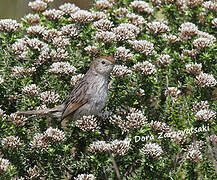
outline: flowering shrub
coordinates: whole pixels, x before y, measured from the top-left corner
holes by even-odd
[[[1,179],[74,179],[79,180],[92,179],[217,179],[217,131],[216,127],[217,95],[217,41],[217,1],[195,0],[164,0],[140,1],[122,0],[118,1],[110,0],[98,0],[93,3],[93,8],[89,10],[82,10],[73,4],[65,3],[57,9],[49,9],[49,4],[54,0],[36,0],[28,4],[34,13],[26,15],[20,22],[9,19],[0,20],[0,143],[0,175]],[[54,107],[62,102],[87,70],[92,59],[99,56],[114,56],[117,63],[111,76],[111,82],[109,88],[109,98],[104,111],[98,117],[88,116],[70,123],[69,127],[62,127],[59,119],[48,116],[21,116],[16,111],[25,110],[42,109]]]

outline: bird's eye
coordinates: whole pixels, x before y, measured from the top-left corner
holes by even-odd
[[[100,62],[103,64],[105,64],[105,61]]]

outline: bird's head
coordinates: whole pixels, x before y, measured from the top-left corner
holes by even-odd
[[[109,75],[113,69],[115,62],[114,58],[106,56],[104,56],[96,58],[93,62],[92,60],[91,67],[92,68],[96,71],[94,72],[96,72],[102,75]]]

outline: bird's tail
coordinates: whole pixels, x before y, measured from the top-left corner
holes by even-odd
[[[53,108],[43,109],[39,110],[27,111],[22,111],[16,112],[20,115],[44,115],[54,112],[59,112],[63,111],[63,107],[64,109],[63,105],[58,105],[60,106],[57,106]]]

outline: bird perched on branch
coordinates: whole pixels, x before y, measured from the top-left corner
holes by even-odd
[[[28,111],[18,112],[18,114],[29,115],[38,115],[55,114],[59,114],[61,117],[61,122],[62,126],[67,126],[67,119],[76,120],[82,117],[82,116],[95,115],[99,114],[105,105],[107,98],[108,94],[108,90],[109,76],[113,69],[115,61],[112,57],[103,56],[99,57],[92,61],[89,69],[82,79],[78,82],[76,86],[62,104],[50,109],[37,110],[33,111]]]

